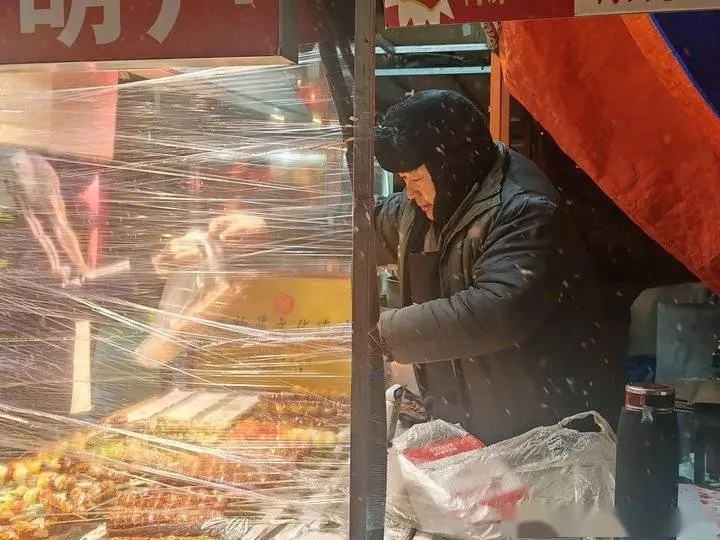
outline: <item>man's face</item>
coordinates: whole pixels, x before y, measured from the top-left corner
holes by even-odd
[[[417,205],[427,216],[430,220],[434,220],[433,208],[436,196],[436,191],[430,174],[425,165],[423,165],[412,171],[400,173],[400,176],[405,183],[407,191],[408,198],[414,201]]]

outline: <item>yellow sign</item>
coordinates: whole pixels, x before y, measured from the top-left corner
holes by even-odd
[[[227,342],[205,348],[196,358],[196,373],[201,379],[216,383],[261,388],[286,389],[295,386],[317,391],[350,392],[350,353],[349,342],[343,343],[349,336],[349,329],[340,330],[338,335],[308,340],[305,344],[267,341],[242,340],[229,333]],[[351,319],[351,285],[349,277],[264,277],[260,279],[236,282],[242,292],[223,311],[225,322],[268,330],[270,335],[275,331],[300,330],[348,323]]]

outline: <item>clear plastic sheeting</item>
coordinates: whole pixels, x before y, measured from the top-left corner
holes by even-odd
[[[390,529],[411,526],[420,531],[456,538],[479,539],[511,537],[526,518],[547,520],[552,527],[559,523],[551,515],[561,515],[567,518],[568,512],[612,512],[614,497],[615,444],[614,435],[603,419],[589,413],[568,419],[557,425],[537,428],[520,436],[487,447],[460,428],[438,420],[414,426],[394,439],[388,465],[388,517]],[[585,417],[594,418],[600,431],[582,432],[567,426]],[[585,536],[581,530],[587,530],[586,521],[570,524],[570,536]],[[537,508],[549,510],[538,517]],[[597,523],[589,523],[589,527],[597,529]]]
[[[56,85],[51,72],[32,74],[33,84],[11,84],[12,75],[28,80],[28,74],[6,74],[0,101],[0,119],[12,119],[13,131],[4,131],[0,153],[0,432],[0,539],[51,538],[339,538],[347,537],[349,476],[351,192],[343,143],[317,57],[304,57],[299,66],[120,72],[113,79],[77,78]],[[65,135],[91,127],[97,146],[56,140],[59,110]]]

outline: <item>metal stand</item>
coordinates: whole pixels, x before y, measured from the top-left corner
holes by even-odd
[[[384,536],[385,501],[387,458],[384,370],[377,331],[379,309],[375,250],[373,181],[374,161],[372,136],[375,122],[374,78],[375,58],[375,2],[370,0],[358,0],[355,5],[355,76],[353,168],[353,253],[352,298],[353,329],[352,340],[351,452],[350,505],[350,539],[381,540]]]
[[[491,59],[490,84],[490,98],[489,125],[492,136],[495,140],[500,141],[509,146],[511,145],[510,122],[510,96],[504,82],[504,77],[502,71],[500,58],[497,53],[493,53]]]

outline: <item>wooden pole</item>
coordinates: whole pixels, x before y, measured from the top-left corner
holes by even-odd
[[[373,180],[374,164],[373,132],[375,120],[375,40],[376,1],[372,0],[355,0],[355,48],[354,137],[352,166],[353,190],[353,227],[352,312],[353,316],[352,347],[350,501],[350,540],[383,540],[384,531],[387,449],[387,436],[384,388],[384,370],[377,330],[379,307],[377,269],[375,251]]]
[[[499,54],[493,53],[491,57],[490,90],[490,107],[489,116],[490,130],[494,139],[500,141],[509,146],[511,142],[510,131],[510,94],[505,87]]]

